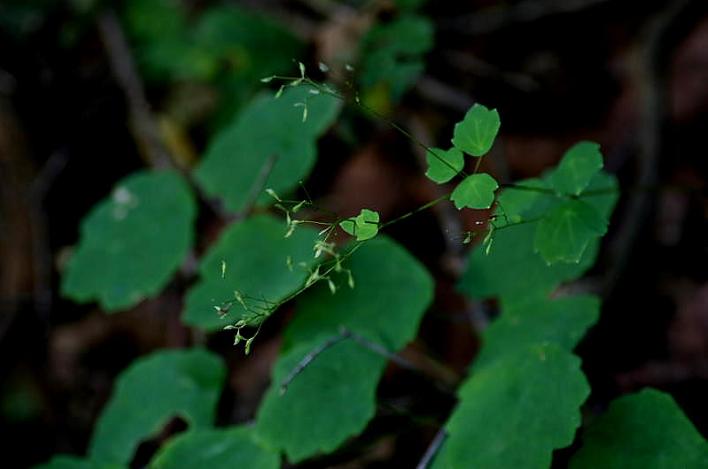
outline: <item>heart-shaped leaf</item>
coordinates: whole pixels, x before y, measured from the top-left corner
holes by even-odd
[[[492,146],[499,130],[500,126],[500,120],[498,112],[494,109],[491,110],[484,106],[479,104],[474,104],[468,111],[462,121],[455,125],[452,142],[455,147],[475,157],[480,157],[488,153]]]
[[[451,199],[457,208],[461,209],[466,207],[474,209],[489,209],[494,202],[495,192],[499,187],[497,182],[491,175],[484,173],[478,173],[467,177],[457,186],[451,195]]]

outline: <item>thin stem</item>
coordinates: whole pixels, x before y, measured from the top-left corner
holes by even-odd
[[[350,336],[342,331],[340,333],[330,338],[316,347],[305,355],[291,371],[285,379],[281,382],[280,389],[280,394],[284,395],[292,381],[308,367],[310,363],[316,359],[320,355],[340,342],[348,338]]]
[[[436,205],[440,202],[444,200],[448,200],[450,196],[450,193],[447,193],[415,209],[396,218],[385,223],[380,225],[379,228],[381,230],[393,224],[408,218],[413,215],[432,207]]]
[[[433,440],[429,446],[426,450],[421,460],[416,467],[416,469],[426,469],[429,467],[440,448],[448,436],[445,428],[443,427],[438,431]]]
[[[476,160],[475,166],[473,172],[473,174],[476,174],[478,171],[482,161],[482,157],[477,157]]]
[[[421,371],[418,367],[411,362],[388,350],[380,344],[369,340],[369,339],[351,330],[344,326],[340,327],[340,334],[345,334],[352,340],[364,348],[389,360],[403,368],[416,371]]]
[[[372,108],[361,102],[356,92],[354,102],[358,108],[384,122],[396,130],[407,138],[412,142],[431,154],[441,163],[456,172],[458,171],[454,166],[439,155],[435,150],[424,143],[408,131],[391,119]],[[345,95],[334,90],[328,86],[324,86],[308,77],[298,77],[275,75],[270,78],[273,79],[287,81],[298,84],[303,83],[307,84],[313,87],[323,94],[329,95],[343,102],[349,102]],[[469,175],[463,170],[458,172],[463,176]]]

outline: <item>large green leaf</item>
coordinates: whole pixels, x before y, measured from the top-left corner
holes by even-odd
[[[497,200],[495,212],[496,217],[495,224],[499,227],[530,220],[535,220],[561,201],[556,196],[547,192],[550,188],[548,183],[544,179],[531,178],[517,182],[514,186],[506,188],[497,194]]]
[[[106,311],[113,311],[130,307],[144,299],[156,295],[164,287],[182,262],[193,242],[193,223],[196,213],[196,207],[190,189],[178,174],[171,172],[157,172],[143,171],[129,176],[118,183],[110,197],[97,204],[82,222],[80,242],[69,263],[63,278],[62,293],[76,301],[85,302],[97,300]]]
[[[193,30],[195,41],[205,48],[217,54],[229,71],[255,79],[263,77],[288,67],[292,67],[292,60],[298,57],[302,48],[302,43],[282,25],[274,21],[271,16],[265,16],[254,11],[233,4],[212,6],[203,12]]]
[[[475,373],[464,383],[459,392],[460,401],[446,426],[449,435],[434,463],[434,468],[491,468],[539,469],[550,467],[552,450],[570,445],[581,420],[579,408],[589,394],[589,387],[580,369],[580,359],[554,345],[536,345],[505,356]]]
[[[549,266],[532,247],[537,222],[508,226],[493,233],[493,244],[488,255],[481,246],[476,246],[468,258],[466,268],[458,287],[464,294],[474,298],[500,297],[508,300],[533,297],[545,297],[562,283],[576,278],[583,274],[594,262],[597,250],[597,243],[593,243],[585,252],[581,262],[577,264],[557,263]]]
[[[308,268],[315,263],[313,247],[317,238],[317,230],[301,226],[285,239],[286,227],[284,222],[266,215],[257,215],[231,225],[211,247],[202,260],[199,267],[200,280],[187,292],[183,321],[187,324],[210,330],[221,328],[242,318],[248,313],[239,302],[235,302],[225,317],[220,317],[214,309],[229,300],[234,300],[234,291],[238,290],[242,294],[250,312],[263,311],[268,304],[275,304],[301,287],[308,275]]]
[[[220,73],[213,79],[219,91],[219,106],[215,120],[220,127],[229,123],[237,111],[242,108],[262,85],[260,79],[267,76],[285,73],[292,69],[293,60],[302,56],[304,44],[284,26],[274,21],[272,17],[231,4],[208,7],[192,30],[194,41],[204,50],[209,51],[218,61]]]
[[[377,385],[385,366],[385,359],[351,341],[342,341],[328,349],[312,361],[289,385],[285,393],[281,393],[281,384],[304,357],[322,343],[322,339],[299,344],[281,357],[277,362],[273,376],[273,382],[266,394],[257,415],[256,431],[259,437],[274,450],[283,450],[291,462],[298,462],[315,454],[332,452],[348,438],[361,432],[375,413],[375,394]]]
[[[34,469],[127,469],[127,466],[100,463],[86,459],[67,455],[55,455],[49,462],[35,466]]]
[[[311,341],[315,336],[336,334],[344,326],[375,341],[380,341],[391,350],[398,350],[415,337],[421,317],[433,298],[433,280],[424,267],[402,247],[388,238],[381,236],[367,242],[354,253],[345,265],[351,270],[355,283],[354,288],[349,288],[344,281],[333,296],[324,285],[312,290],[299,301],[297,314],[284,332],[286,347],[292,344]]]
[[[374,343],[393,351],[400,349],[415,336],[421,317],[432,299],[433,284],[429,274],[412,256],[394,242],[384,237],[379,237],[362,245],[343,266],[351,270],[355,283],[353,290],[343,282],[334,295],[324,286],[316,287],[299,302],[296,316],[285,331],[284,351],[276,366],[273,382],[258,413],[257,433],[273,448],[285,451],[290,461],[298,461],[321,452],[333,451],[348,438],[361,432],[375,412],[375,390],[386,362],[384,358],[369,351],[351,339],[341,341],[318,356],[292,382],[282,397],[279,386],[303,357],[340,333],[342,326]]]
[[[280,193],[286,193],[294,188],[307,177],[315,162],[316,156],[316,139],[333,123],[341,105],[336,98],[322,94],[310,94],[311,88],[304,85],[286,90],[278,99],[267,93],[258,97],[240,113],[233,123],[216,136],[210,144],[205,155],[196,170],[195,177],[208,194],[222,198],[230,211],[242,210],[256,191],[260,191],[262,203],[273,202],[271,198],[263,195],[262,190],[269,187]],[[307,118],[303,123],[303,110],[299,103],[307,103]]]
[[[206,79],[212,77],[218,70],[218,56],[191,39],[188,10],[183,0],[127,0],[125,4],[124,17],[127,31],[132,40],[136,43],[135,53],[143,75],[149,80],[190,79]]]
[[[461,122],[457,123],[454,128],[454,135],[452,141],[454,146],[468,154],[476,157],[480,157],[488,153],[492,146],[499,130],[500,126],[500,120],[498,112],[494,109],[491,110],[484,106],[479,104],[475,104],[468,111]]]
[[[494,178],[485,173],[479,173],[468,176],[461,182],[458,185],[452,193],[450,198],[458,209],[466,208],[481,209],[485,209],[490,208],[494,201],[495,192],[498,188],[498,183]]]
[[[538,224],[534,241],[534,247],[549,265],[560,262],[571,263],[579,263],[585,251],[592,241],[605,234],[608,222],[593,206],[581,200],[572,199],[556,207],[543,217]]]
[[[671,469],[678,468],[695,469],[708,467],[708,444],[681,410],[670,395],[651,389],[646,389],[634,394],[621,397],[612,403],[607,413],[591,424],[583,438],[584,445],[571,461],[571,469]]]
[[[503,306],[501,314],[484,333],[483,347],[473,363],[475,371],[509,354],[515,353],[534,344],[553,343],[568,351],[572,351],[588,329],[596,322],[599,316],[600,300],[591,294],[555,299],[532,299]]]
[[[567,151],[558,165],[548,178],[554,189],[561,194],[578,195],[584,191],[592,179],[603,167],[603,160],[599,145],[592,142],[584,141],[576,144]]]
[[[254,438],[252,428],[238,427],[232,427],[223,429],[208,429],[190,430],[177,436],[164,445],[154,457],[150,464],[150,469],[195,469],[199,468],[220,469],[246,468],[251,469],[276,469],[280,467],[280,458],[278,454],[268,450],[257,443]]]
[[[90,444],[89,455],[93,460],[127,465],[141,441],[156,435],[171,418],[177,416],[183,418],[192,427],[208,427],[212,425],[217,401],[220,395],[226,371],[220,358],[202,349],[186,350],[165,350],[137,360],[118,377],[113,394],[99,418]]]

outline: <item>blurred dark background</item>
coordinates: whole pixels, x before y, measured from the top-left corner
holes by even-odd
[[[401,98],[374,102],[427,143],[444,145],[453,126],[474,101],[498,108],[502,119],[501,139],[484,167],[503,182],[533,176],[557,162],[565,149],[579,139],[600,141],[608,170],[618,176],[623,192],[597,266],[585,280],[567,288],[599,292],[605,297],[601,320],[578,348],[594,392],[586,406],[589,413],[602,410],[617,395],[650,385],[670,392],[704,436],[708,436],[708,204],[708,1],[543,0],[427,2],[418,11],[434,25],[434,46],[425,56],[425,70]],[[137,78],[156,128],[179,167],[191,168],[212,137],[262,85],[258,61],[289,54],[316,70],[317,62],[356,61],[358,40],[371,25],[388,20],[398,7],[387,1],[272,0],[233,2],[280,25],[302,44],[291,51],[257,40],[232,61],[201,64],[198,53],[172,69],[150,61],[149,40],[135,18],[143,15],[158,34],[164,17],[151,17],[147,2],[3,0],[0,6],[0,438],[4,460],[19,468],[43,461],[57,451],[83,455],[96,416],[110,394],[113,380],[133,359],[156,348],[184,346],[194,339],[179,323],[180,300],[189,278],[176,278],[161,295],[123,313],[107,315],[93,305],[78,305],[58,295],[59,279],[71,246],[77,242],[80,219],[124,176],[149,164],[144,142],[130,123],[140,113],[128,82],[117,75],[111,25],[121,27],[138,65]],[[388,127],[346,111],[338,124],[320,143],[319,163],[307,184],[314,197],[325,198],[341,212],[374,206],[386,219],[436,197],[416,164],[415,148]],[[415,346],[447,361],[461,372],[473,357],[479,342],[455,292],[455,260],[444,258],[446,238],[432,215],[420,215],[392,231],[435,274],[439,293]],[[391,371],[380,388],[383,409],[362,438],[376,449],[358,463],[352,447],[322,463],[355,467],[395,462],[403,468],[415,464],[405,444],[425,445],[431,431],[407,428],[397,411],[399,403],[443,421],[451,404],[418,384],[414,377]],[[252,357],[245,357],[220,333],[207,339],[208,346],[227,357],[232,375],[220,406],[220,423],[251,419],[278,348],[278,332],[289,311],[270,323]],[[213,240],[223,223],[205,206],[198,222],[199,252]],[[175,9],[192,21],[207,10],[230,2],[174,0]],[[461,224],[474,227],[472,215]],[[140,448],[148,456],[154,446]],[[562,451],[555,462],[563,467]]]

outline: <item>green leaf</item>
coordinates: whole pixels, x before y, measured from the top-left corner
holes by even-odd
[[[599,172],[603,167],[603,160],[599,145],[592,142],[584,141],[576,144],[567,151],[558,165],[548,178],[552,186],[558,193],[572,195],[578,195],[582,193],[588,185],[595,174]]]
[[[554,345],[536,345],[505,356],[475,373],[464,383],[459,392],[460,401],[446,426],[449,435],[434,463],[434,468],[466,468],[485,469],[512,468],[521,469],[550,467],[553,450],[567,446],[573,441],[575,431],[581,422],[580,407],[588,395],[590,390],[580,367],[580,359]]]
[[[579,263],[586,249],[593,240],[605,234],[608,221],[591,205],[581,200],[569,200],[551,211],[540,220],[537,227],[534,242],[534,248],[549,265],[559,262],[574,263]]]
[[[543,192],[549,189],[548,184],[543,180],[534,178],[519,181],[514,186],[506,188],[498,194],[495,213],[497,217],[495,224],[500,227],[521,222],[522,221],[536,218],[539,214],[543,214],[550,206],[557,204],[557,197]]]
[[[175,37],[183,34],[187,27],[187,11],[182,1],[178,0],[126,0],[125,5],[125,22],[129,33],[135,38],[141,40],[156,40],[167,37]]]
[[[178,174],[171,172],[158,172],[142,171],[129,176],[118,183],[111,196],[97,204],[82,222],[80,242],[69,262],[62,283],[62,293],[76,301],[85,302],[97,300],[106,311],[112,311],[129,308],[144,299],[158,294],[179,267],[192,244],[193,238],[193,224],[196,213],[195,202],[188,186]]]
[[[195,80],[211,82],[219,87],[221,105],[220,114],[232,111],[254,92],[260,77],[286,71],[292,64],[292,59],[301,55],[303,44],[281,25],[267,17],[250,10],[232,5],[222,5],[205,8],[203,13],[192,21],[183,0],[128,0],[125,9],[125,21],[128,32],[136,46],[135,53],[144,75],[148,80],[161,81]],[[236,90],[235,82],[239,84],[240,90]]]
[[[501,314],[484,333],[483,347],[473,363],[475,371],[503,357],[535,344],[551,343],[571,352],[588,329],[596,322],[599,316],[600,300],[594,295],[579,295],[571,297],[565,297],[557,299],[533,299],[503,305]]]
[[[447,151],[438,148],[434,148],[427,152],[426,157],[428,168],[426,175],[428,178],[440,184],[447,182],[457,175],[464,168],[464,155],[460,150],[453,148]]]
[[[316,95],[310,93],[311,87],[303,85],[295,88],[289,88],[277,99],[270,95],[263,95],[257,98],[241,112],[233,123],[216,136],[209,146],[205,156],[197,168],[195,174],[196,179],[208,194],[222,198],[228,209],[235,212],[243,209],[255,191],[261,191],[260,204],[270,204],[273,200],[261,193],[267,187],[284,194],[295,188],[311,171],[316,159],[316,140],[334,121],[341,106],[337,99],[321,93]],[[299,103],[306,103],[308,111],[307,121],[303,122],[302,106],[295,107]],[[269,176],[263,181],[263,175]]]
[[[500,127],[500,120],[498,112],[494,109],[490,110],[486,107],[479,104],[475,104],[467,112],[463,120],[455,125],[452,142],[455,147],[473,156],[478,157],[484,156],[491,149]]]
[[[257,415],[256,433],[264,442],[275,450],[283,450],[291,462],[295,463],[319,453],[328,453],[336,449],[348,438],[361,432],[375,413],[375,400],[376,388],[385,366],[385,359],[351,341],[343,341],[329,348],[311,362],[289,385],[285,394],[281,393],[280,385],[304,357],[323,341],[312,341],[298,345],[278,360],[273,376],[273,383],[266,394]]]
[[[533,297],[546,297],[562,283],[580,277],[595,261],[598,243],[594,241],[585,251],[580,263],[576,264],[558,263],[549,266],[533,248],[533,243],[537,222],[511,226],[495,231],[493,235],[493,246],[487,256],[482,246],[476,246],[468,258],[466,269],[457,288],[470,297],[481,299],[492,297],[497,297],[509,300]]]
[[[389,238],[382,236],[363,244],[343,266],[350,269],[355,282],[354,288],[346,287],[346,276],[334,277],[335,281],[342,284],[334,295],[323,285],[313,289],[300,299],[296,315],[284,333],[285,348],[297,343],[311,341],[313,337],[324,335],[329,336],[337,334],[342,326],[376,341],[380,341],[391,350],[397,350],[415,338],[421,317],[432,301],[434,284],[430,275],[421,263],[403,248]]]
[[[529,190],[508,188],[498,196],[496,225],[503,228],[494,231],[492,248],[487,256],[483,246],[476,246],[470,254],[465,271],[458,287],[464,294],[478,299],[496,297],[509,301],[521,298],[544,298],[562,283],[579,277],[594,263],[598,247],[598,239],[590,242],[579,263],[556,263],[549,266],[536,251],[534,245],[536,228],[539,223],[536,219],[566,200],[551,194]],[[585,192],[593,191],[593,195],[581,196],[582,200],[593,207],[606,219],[610,216],[618,199],[617,180],[612,176],[600,171],[593,178]],[[537,179],[521,180],[518,185],[533,188],[548,189],[548,182]]]
[[[366,91],[381,86],[390,91],[391,98],[396,102],[414,84],[424,69],[423,55],[433,48],[434,30],[430,20],[422,16],[411,14],[405,14],[388,23],[374,25],[362,38],[360,55],[363,57],[359,79],[361,85]]]
[[[209,51],[218,60],[219,72],[212,80],[217,88],[219,96],[219,108],[214,119],[220,128],[228,124],[234,116],[262,86],[260,79],[267,76],[289,73],[292,69],[294,59],[303,56],[304,44],[285,27],[267,16],[250,9],[230,4],[209,6],[190,31],[194,41],[203,50]]]
[[[280,395],[280,386],[305,355],[340,333],[342,326],[391,351],[398,350],[415,337],[419,323],[433,296],[433,283],[430,276],[415,258],[391,240],[381,236],[362,245],[342,267],[351,269],[356,287],[341,286],[333,296],[325,285],[317,286],[300,301],[294,318],[285,331],[284,351],[276,366],[272,383],[257,417],[257,432],[270,447],[284,451],[292,462],[296,462],[321,452],[329,452],[337,448],[348,438],[361,432],[375,413],[375,391],[386,362],[384,358],[371,352],[351,339],[346,339],[329,348],[311,362],[292,382],[284,395]]]
[[[708,444],[684,414],[670,395],[651,389],[646,389],[634,394],[621,397],[612,403],[607,413],[591,424],[583,438],[584,445],[573,458],[570,465],[572,469],[598,468],[609,469],[652,469],[703,468],[708,467]]]
[[[198,468],[221,469],[243,468],[254,469],[278,469],[280,465],[280,458],[278,454],[268,450],[257,443],[254,438],[252,428],[240,427],[232,427],[224,429],[208,429],[190,430],[175,437],[162,447],[152,460],[150,464],[150,469],[193,469]]]
[[[340,226],[344,231],[353,236],[355,236],[358,241],[362,241],[370,239],[376,236],[378,232],[380,217],[378,212],[367,209],[362,209],[359,215],[340,222]]]
[[[141,441],[157,435],[166,423],[174,416],[183,417],[191,427],[207,427],[212,425],[216,406],[224,380],[226,371],[220,358],[203,349],[186,350],[165,350],[137,360],[119,376],[112,395],[97,422],[89,449],[89,456],[94,460],[122,464],[130,463],[136,449]]]
[[[234,290],[240,291],[250,311],[262,311],[267,305],[264,300],[271,305],[279,302],[301,287],[309,274],[309,268],[315,264],[313,249],[317,236],[317,231],[300,225],[290,237],[284,238],[286,230],[284,222],[266,215],[257,215],[233,224],[226,229],[217,242],[213,244],[200,263],[199,269],[200,279],[187,293],[183,321],[187,324],[209,330],[221,328],[249,315],[240,303],[235,302],[224,319],[218,316],[214,307],[234,299]],[[288,258],[291,258],[292,270],[288,267]],[[222,263],[226,265],[222,276]]]
[[[466,207],[476,209],[485,209],[490,208],[494,201],[495,196],[495,192],[498,188],[498,183],[494,178],[485,173],[480,173],[468,176],[455,188],[450,198],[458,209]]]
[[[112,464],[99,463],[94,461],[73,456],[65,455],[55,455],[49,462],[35,466],[34,469],[127,469],[127,466]]]

